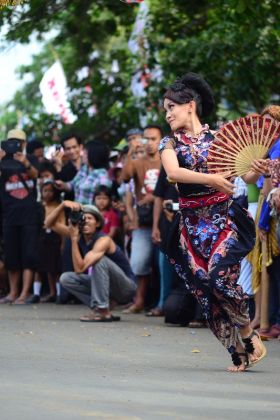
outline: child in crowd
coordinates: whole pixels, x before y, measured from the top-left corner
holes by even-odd
[[[112,239],[116,239],[119,232],[120,224],[119,216],[116,212],[112,207],[112,200],[111,191],[106,185],[100,185],[95,191],[95,204],[98,209],[101,213],[103,217],[104,221],[104,226],[102,232],[109,235]]]
[[[48,295],[40,301],[46,303],[59,301],[60,291],[59,277],[61,273],[61,249],[62,245],[61,236],[55,231],[55,227],[51,229],[47,229],[43,227],[40,237],[39,250],[40,266],[40,272],[37,273],[37,277],[34,282],[33,287],[34,294],[25,303],[38,303],[40,299],[41,290],[43,279],[47,277],[49,288],[49,295]],[[41,197],[45,210],[45,218],[60,204],[60,192],[55,187],[54,181],[50,179],[46,179],[43,183],[41,189]],[[60,222],[65,224],[65,217],[62,213],[60,217]]]
[[[40,164],[38,169],[39,169],[37,184],[37,201],[42,201],[41,197],[41,193],[42,187],[45,181],[49,180],[53,180],[54,181],[56,179],[57,173],[55,168],[51,162],[47,159],[44,159]]]

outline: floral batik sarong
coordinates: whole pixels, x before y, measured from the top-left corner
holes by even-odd
[[[248,296],[244,294],[241,286],[237,284],[240,271],[240,261],[253,249],[255,238],[255,226],[252,217],[237,203],[224,194],[205,186],[186,184],[178,184],[180,196],[180,208],[173,223],[166,246],[166,252],[177,273],[184,281],[188,290],[194,295],[199,303],[212,331],[231,354],[235,351],[240,327],[247,325],[250,321],[248,311]],[[160,150],[171,144],[177,155],[180,167],[207,173],[207,157],[208,149],[213,139],[213,135],[206,129],[198,139],[190,139],[183,133],[175,133],[172,139],[166,138],[162,140]]]

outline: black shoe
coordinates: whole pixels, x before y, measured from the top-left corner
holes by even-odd
[[[55,303],[58,304],[63,304],[64,303],[61,299],[59,295],[58,297],[57,295]]]
[[[43,298],[41,300],[42,303],[55,303],[57,298],[56,297],[55,295],[48,295]]]
[[[40,301],[40,296],[38,295],[34,295],[36,294],[32,295],[28,298],[25,301],[26,304],[32,304],[39,303]]]

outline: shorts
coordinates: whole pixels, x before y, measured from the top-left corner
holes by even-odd
[[[135,229],[132,233],[131,251],[130,262],[133,273],[137,276],[145,276],[150,274],[151,270],[153,255],[152,230],[151,228],[138,228],[140,229]]]
[[[4,223],[3,228],[4,252],[5,268],[8,270],[17,270],[28,269],[37,270],[38,266],[38,253],[39,235],[40,229],[38,225],[26,225],[18,226],[8,225]]]

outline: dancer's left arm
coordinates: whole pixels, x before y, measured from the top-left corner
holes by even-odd
[[[268,163],[269,161],[265,159],[255,159],[257,160],[253,160],[251,166],[251,170],[246,174],[242,176],[242,179],[248,184],[255,184],[260,176],[263,175],[265,176],[270,174],[269,171]]]

